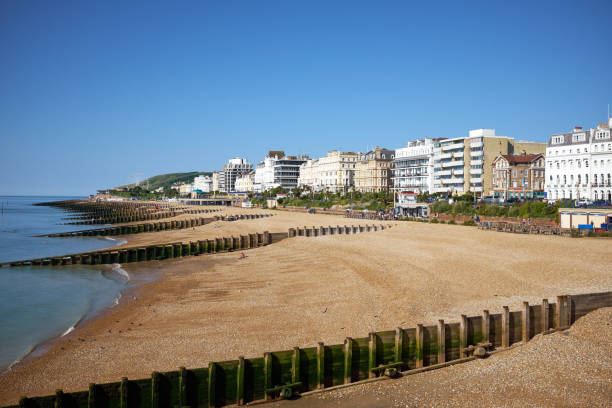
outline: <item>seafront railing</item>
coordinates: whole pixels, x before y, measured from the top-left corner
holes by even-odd
[[[440,319],[436,324],[369,333],[367,337],[348,338],[341,344],[326,345],[322,341],[313,347],[263,353],[260,357],[247,358],[209,363],[207,367],[188,369],[181,366],[177,371],[153,372],[150,378],[131,380],[125,377],[116,383],[90,384],[88,390],[70,393],[57,390],[55,395],[39,397],[22,397],[19,402],[19,408],[135,408],[214,407],[270,401],[298,394],[305,395],[344,386],[412,374],[465,362],[525,343],[538,334],[546,334],[565,329],[585,314],[602,307],[612,307],[612,292],[590,294],[557,296],[555,304],[545,299],[535,306],[524,301],[521,310],[511,311],[505,305],[500,313],[492,314],[485,309],[480,316],[461,316],[460,322],[448,323]]]

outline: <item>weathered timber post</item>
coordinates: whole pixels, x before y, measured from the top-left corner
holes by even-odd
[[[243,356],[239,356],[236,377],[236,393],[237,405],[244,405],[244,390],[245,368],[245,361]]]
[[[324,389],[325,385],[325,347],[323,342],[319,342],[316,350],[317,354],[317,369],[318,389]]]
[[[268,231],[264,231],[263,236],[264,234],[264,245],[268,245],[272,243],[271,240],[271,235]]]
[[[549,328],[550,325],[549,320],[549,308],[548,299],[544,299],[542,300],[541,313],[541,320],[542,332],[546,332]]]
[[[369,340],[368,345],[369,349],[368,362],[368,378],[372,378],[376,377],[376,373],[371,370],[377,366],[377,352],[376,348],[377,344],[377,338],[375,332],[369,332]]]
[[[209,370],[208,393],[208,402],[209,408],[213,408],[216,407],[216,380],[215,382],[216,376],[216,364],[213,362],[209,362]]]
[[[264,374],[263,372],[264,378],[264,390],[272,388],[272,360],[270,352],[264,352],[264,364],[263,368]],[[264,400],[269,400],[270,398],[269,394],[264,391]]]
[[[127,377],[123,377],[121,378],[120,387],[120,408],[127,408],[128,406],[128,379]]]
[[[96,384],[94,383],[89,383],[88,390],[88,399],[87,404],[88,408],[97,408],[96,393]]]
[[[55,395],[54,404],[54,408],[65,408],[64,395],[63,390],[61,389],[57,389]]]
[[[468,356],[466,351],[467,345],[467,316],[463,313],[461,316],[460,326],[460,330],[459,334],[460,338],[460,358],[464,358]]]
[[[482,334],[483,340],[481,340],[485,343],[490,343],[490,315],[488,310],[483,310],[482,317]]]
[[[423,324],[417,324],[416,331],[416,367],[419,368],[423,367],[424,353],[424,341]]]
[[[344,384],[349,384],[352,380],[352,337],[347,337],[344,342]]]
[[[154,371],[151,376],[151,386],[152,390],[151,397],[151,408],[159,408],[160,402],[159,390],[160,386],[160,375],[158,372]],[[93,407],[88,407],[91,408]]]
[[[288,236],[289,238],[294,237],[296,236],[296,232],[295,228],[289,228],[288,232]]]
[[[571,314],[571,303],[568,295],[557,296],[557,304],[555,310],[556,329],[563,329],[570,326]]]
[[[292,383],[294,384],[298,382],[300,382],[300,351],[299,347],[294,347],[293,350],[292,358],[291,362],[292,366],[291,369],[291,373]]]
[[[437,362],[438,364],[446,362],[446,350],[445,345],[446,333],[444,320],[440,319],[438,321],[438,328],[437,332],[438,342],[438,358]]]
[[[528,302],[524,300],[523,304],[522,313],[522,339],[523,343],[527,343],[529,341],[530,335],[530,307]]]
[[[510,319],[509,310],[508,306],[503,306],[502,319],[502,348],[506,348],[510,346]]]
[[[395,339],[395,347],[394,351],[395,357],[395,362],[398,362],[403,361],[403,353],[404,333],[402,328],[398,327],[396,328]]]
[[[181,366],[179,369],[179,406],[182,407],[188,406],[187,395],[188,395],[187,386],[187,371],[185,367]]]

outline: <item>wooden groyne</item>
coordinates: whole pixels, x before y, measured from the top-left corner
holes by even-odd
[[[170,230],[193,228],[205,225],[215,221],[231,221],[255,219],[273,216],[275,214],[244,214],[235,216],[217,216],[205,218],[204,217],[181,220],[164,221],[149,223],[135,224],[85,230],[58,233],[42,235],[48,237],[71,237],[94,236],[117,236],[149,232],[156,232]]]
[[[77,200],[61,201],[35,204],[41,206],[50,206],[58,208],[68,212],[78,214],[66,218],[69,224],[78,225],[111,224],[163,219],[170,218],[186,214],[198,214],[222,211],[219,209],[195,209],[191,207],[179,206],[161,203],[136,202],[126,201],[111,202],[107,201],[101,202]]]
[[[213,253],[238,250],[245,250],[278,242],[289,237],[345,234],[383,230],[392,226],[373,225],[371,226],[347,226],[300,228],[291,228],[286,232],[271,233],[267,231],[260,233],[252,233],[236,236],[185,242],[173,242],[169,243],[101,250],[84,253],[24,260],[0,263],[0,267],[9,266],[13,267],[24,266],[92,265],[139,262],[197,255],[208,253]]]
[[[505,305],[498,314],[485,310],[478,316],[461,315],[460,321],[449,323],[439,319],[435,324],[368,333],[367,337],[347,337],[343,343],[329,345],[321,342],[311,347],[263,353],[260,357],[245,358],[241,356],[234,360],[209,363],[207,367],[188,369],[181,367],[177,371],[153,372],[149,378],[130,380],[124,376],[119,382],[100,384],[91,383],[88,390],[70,393],[57,390],[55,395],[20,399],[18,408],[127,408],[214,407],[264,402],[299,395],[306,395],[330,389],[413,374],[469,361],[525,343],[535,336],[566,329],[579,318],[596,309],[612,306],[612,292],[590,294],[557,296],[556,303],[549,303],[548,298],[535,305],[524,302],[520,310],[512,311]]]

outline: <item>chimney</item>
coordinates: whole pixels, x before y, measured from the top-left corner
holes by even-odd
[[[583,128],[580,126],[575,126],[574,128],[574,132],[577,132],[582,131]]]

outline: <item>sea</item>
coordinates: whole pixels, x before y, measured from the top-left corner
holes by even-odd
[[[16,363],[32,353],[40,352],[43,344],[54,338],[68,334],[80,322],[118,303],[121,294],[130,284],[128,274],[117,264],[112,266],[93,266],[81,265],[59,266],[25,266],[0,268],[0,373],[8,370]],[[85,197],[15,196],[0,196],[0,262],[64,255],[108,248],[124,243],[110,238],[91,237],[49,238],[38,235],[87,229],[92,229],[91,225],[68,225],[66,218],[73,214],[54,207],[33,205],[37,203],[81,198]]]

